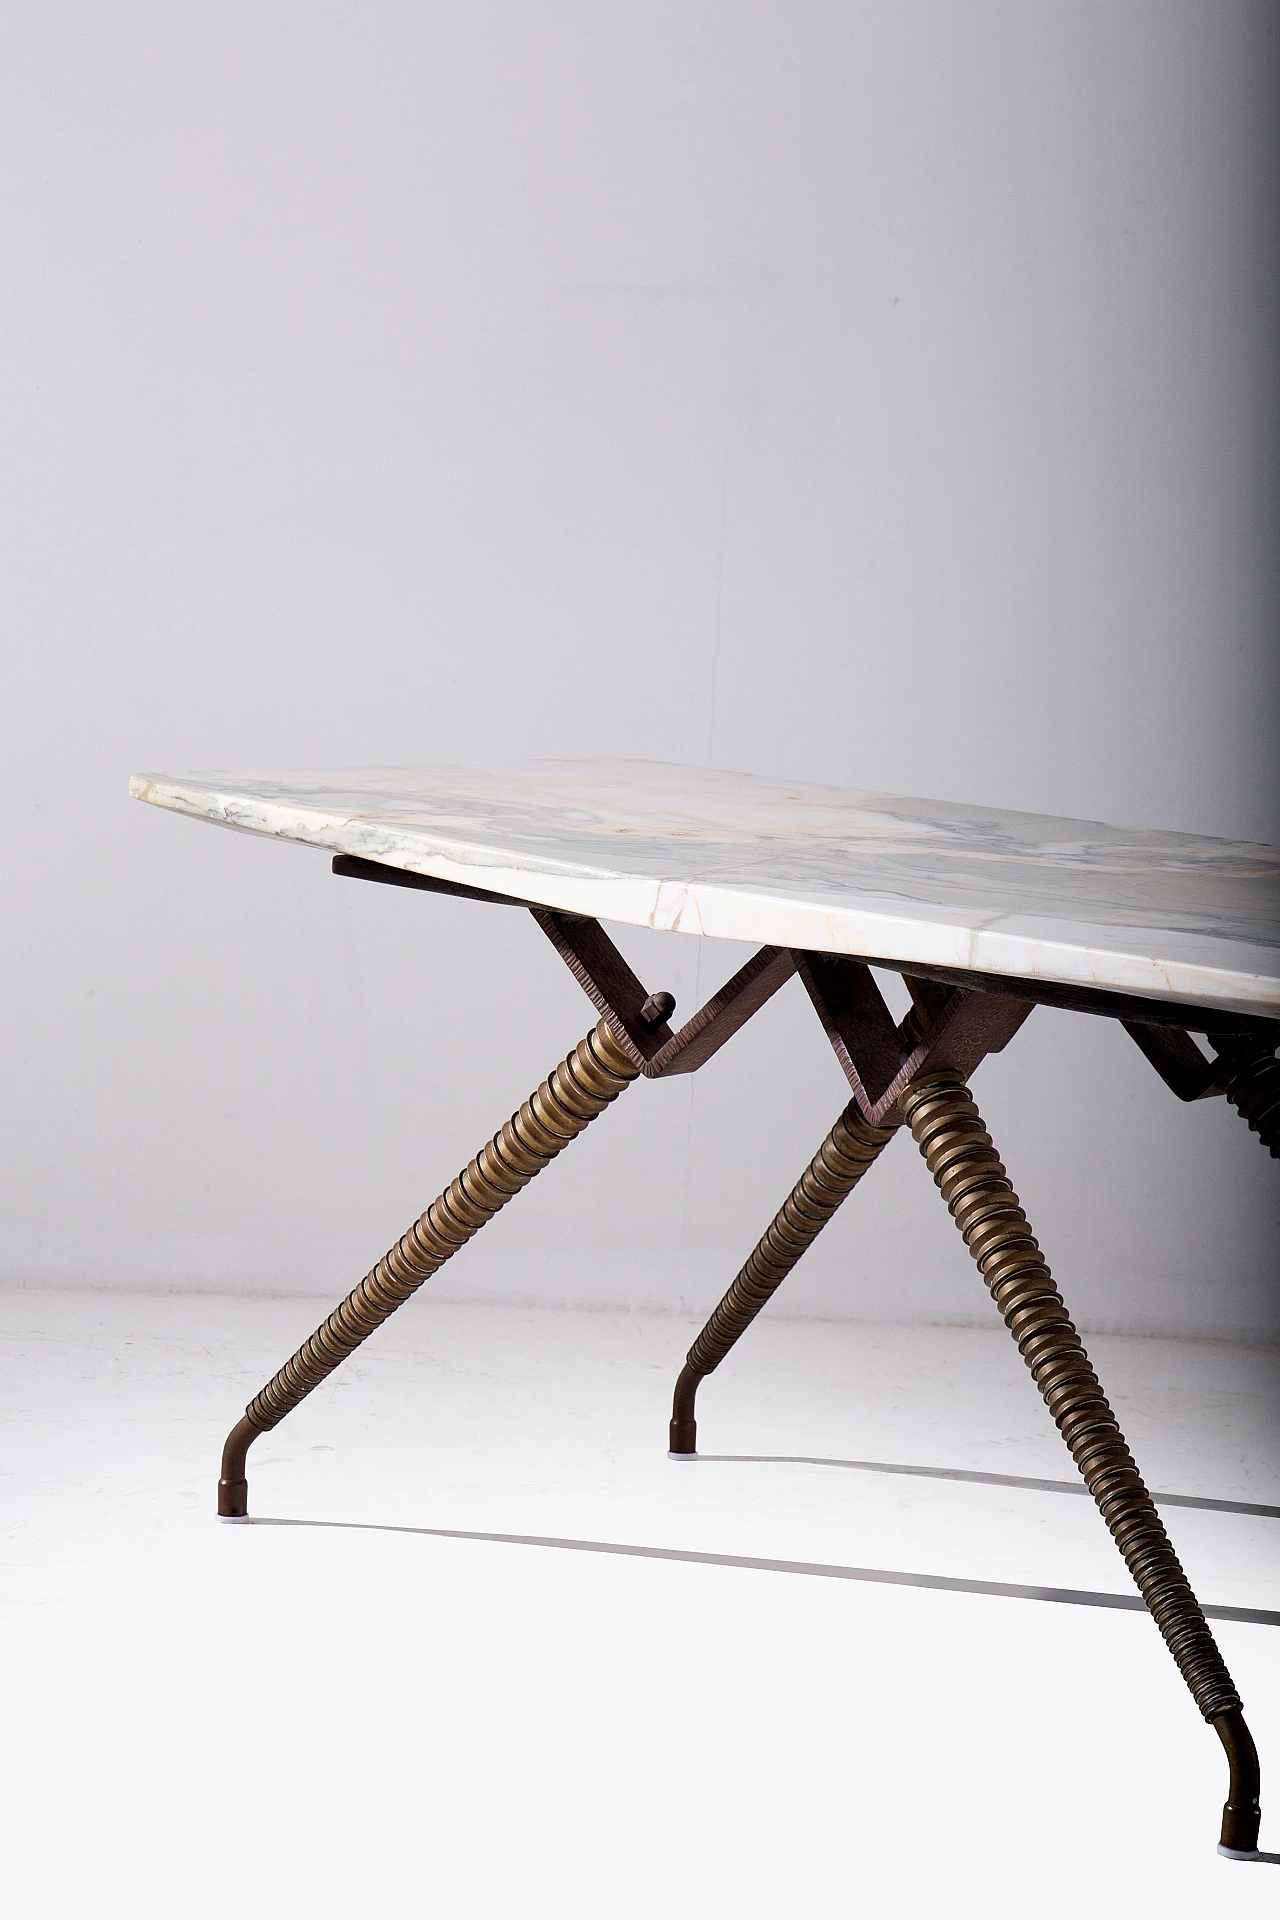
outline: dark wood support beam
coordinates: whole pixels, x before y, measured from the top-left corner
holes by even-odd
[[[675,1036],[665,1018],[654,1019],[650,994],[597,921],[563,914],[551,909],[533,906],[530,913],[592,1002],[603,1015],[629,1058],[646,1074],[657,1056]]]
[[[895,1025],[867,964],[824,954],[796,953],[799,972],[865,1119],[874,1127],[895,1126],[903,1121],[896,1102],[908,1084],[920,1074],[947,1066],[967,1078],[989,1053],[1001,1051],[1033,1010],[1033,1002],[1010,995],[952,989],[943,993],[913,994],[913,1008],[901,1025]]]
[[[514,897],[426,875],[422,875],[368,860],[358,856],[341,854],[333,856],[331,866],[335,875],[488,903],[528,908],[529,902]]]
[[[1231,1062],[1206,1056],[1188,1032],[1175,1027],[1158,1027],[1125,1019],[1123,1026],[1165,1083],[1181,1101],[1190,1102],[1221,1095],[1232,1072]]]
[[[657,1078],[694,1072],[709,1060],[796,972],[796,960],[789,951],[766,946],[760,949],[669,1041],[644,1070],[649,1077]]]

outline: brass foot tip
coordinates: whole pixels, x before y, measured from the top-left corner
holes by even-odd
[[[217,1493],[217,1514],[220,1519],[227,1518],[243,1519],[248,1516],[247,1483],[245,1479],[234,1480],[223,1479],[218,1482]]]

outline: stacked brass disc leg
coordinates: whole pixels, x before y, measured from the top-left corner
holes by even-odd
[[[1226,1097],[1260,1138],[1272,1157],[1280,1158],[1280,1060],[1272,1053],[1263,1053],[1238,1064],[1225,1088]]]
[[[1235,1687],[1095,1375],[1017,1197],[962,1079],[943,1071],[912,1082],[899,1102],[923,1155],[1201,1713],[1219,1735],[1230,1761],[1231,1781],[1219,1842],[1224,1851],[1250,1856],[1257,1847],[1259,1820],[1259,1764]]]
[[[640,1074],[623,1053],[603,1020],[579,1044],[251,1402],[225,1444],[217,1507],[222,1517],[242,1517],[247,1513],[246,1454],[254,1439],[274,1427],[592,1121]]]
[[[698,1385],[722,1361],[893,1136],[894,1130],[870,1126],[851,1100],[693,1344],[677,1383],[670,1429],[670,1453],[685,1457],[696,1452],[695,1402]]]

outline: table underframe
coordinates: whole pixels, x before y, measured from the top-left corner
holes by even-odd
[[[345,876],[528,910],[596,1007],[600,1021],[253,1399],[226,1441],[217,1496],[221,1518],[248,1517],[246,1459],[249,1445],[283,1418],[632,1083],[699,1070],[789,979],[798,973],[850,1085],[852,1097],[694,1342],[676,1384],[668,1450],[677,1458],[695,1454],[697,1387],[722,1361],[899,1129],[910,1131],[1202,1715],[1222,1740],[1230,1775],[1219,1846],[1233,1858],[1256,1858],[1259,1827],[1259,1763],[1238,1694],[967,1086],[978,1064],[1007,1046],[1039,1003],[1119,1020],[1172,1091],[1183,1101],[1224,1096],[1280,1158],[1280,1022],[1109,992],[917,964],[764,946],[677,1032],[668,1023],[676,1002],[668,992],[649,993],[596,920],[340,854],[332,870]],[[905,1019],[894,1021],[870,969],[899,972],[912,999]]]

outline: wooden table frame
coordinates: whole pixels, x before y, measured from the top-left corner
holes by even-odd
[[[799,974],[852,1090],[851,1099],[692,1346],[675,1390],[669,1451],[686,1458],[696,1449],[695,1395],[900,1127],[911,1131],[1198,1707],[1223,1744],[1231,1771],[1219,1850],[1235,1858],[1257,1858],[1260,1763],[1234,1686],[966,1085],[981,1060],[1005,1047],[1039,1003],[1119,1020],[1179,1099],[1226,1098],[1280,1158],[1280,1022],[1099,990],[862,957],[763,946],[678,1032],[669,1027],[673,996],[648,992],[596,920],[340,854],[331,863],[339,875],[528,909],[595,1006],[601,1020],[252,1401],[226,1441],[217,1498],[221,1518],[247,1517],[247,1448],[275,1425],[633,1081],[697,1071],[795,974]],[[901,974],[913,1002],[904,1020],[895,1023],[870,970],[873,965]]]

